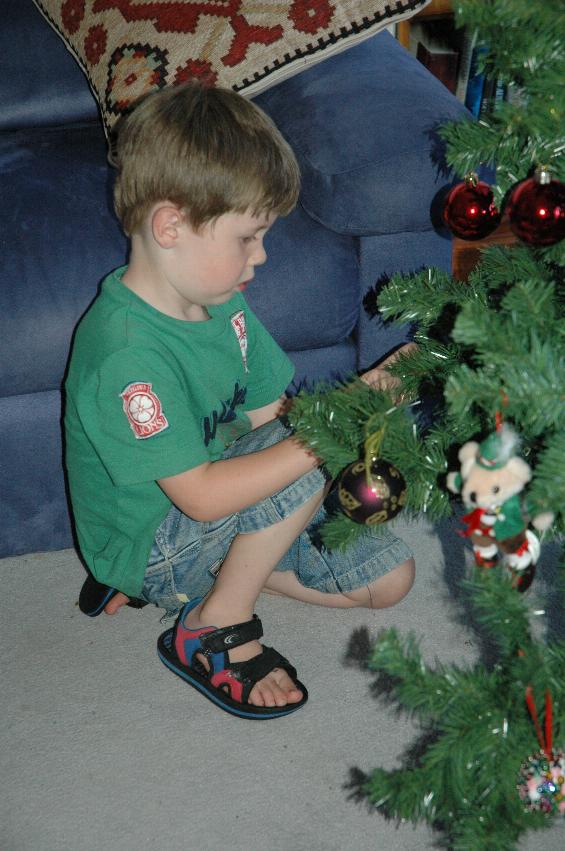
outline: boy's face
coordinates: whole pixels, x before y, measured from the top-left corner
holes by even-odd
[[[266,254],[263,244],[263,238],[276,219],[276,214],[262,214],[257,217],[250,214],[227,213],[218,218],[214,223],[209,223],[196,233],[185,220],[175,254],[173,268],[169,267],[174,279],[174,285],[179,295],[189,303],[203,307],[223,303],[254,278],[254,267],[265,262]]]

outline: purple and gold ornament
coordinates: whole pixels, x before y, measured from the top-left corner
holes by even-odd
[[[365,461],[360,459],[354,462],[344,469],[340,475],[338,485],[338,496],[343,512],[356,522],[368,525],[375,525],[383,523],[391,519],[399,513],[406,501],[406,482],[397,468],[388,461],[381,458],[370,462],[368,475]]]
[[[406,501],[406,483],[402,475],[394,465],[379,456],[380,448],[385,432],[384,426],[372,433],[370,427],[375,417],[369,419],[367,429],[369,433],[364,443],[364,458],[353,462],[341,472],[338,481],[338,497],[343,511],[353,521],[366,525],[378,525],[390,520],[399,513]]]

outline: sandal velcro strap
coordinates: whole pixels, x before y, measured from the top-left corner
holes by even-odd
[[[246,622],[229,626],[224,628],[220,628],[211,632],[200,635],[200,643],[204,651],[214,653],[224,652],[253,640],[261,638],[263,634],[263,630],[261,621],[257,615],[253,615],[252,619]]]
[[[247,661],[239,663],[235,663],[231,666],[234,674],[239,680],[252,686],[276,668],[281,668],[287,671],[292,679],[296,680],[296,669],[279,652],[272,648],[267,646],[263,646],[263,652]]]

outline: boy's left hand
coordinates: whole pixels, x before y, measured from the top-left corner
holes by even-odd
[[[392,390],[400,385],[400,380],[389,373],[387,367],[394,363],[401,355],[407,355],[415,351],[418,347],[416,343],[411,342],[402,346],[372,369],[360,376],[361,380],[377,390]]]

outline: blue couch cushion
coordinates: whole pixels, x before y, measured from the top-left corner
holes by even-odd
[[[97,285],[104,273],[124,261],[126,243],[111,209],[105,140],[101,126],[97,124],[67,128],[44,128],[6,133],[0,135],[0,197],[14,199],[0,207],[0,231],[2,242],[0,281],[0,395],[5,396],[58,388],[61,382],[74,326],[96,293]]]
[[[304,71],[256,97],[255,101],[271,115],[297,154],[301,167],[303,182],[301,203],[310,216],[338,233],[360,236],[431,229],[430,204],[437,192],[449,179],[443,160],[443,146],[434,131],[440,123],[469,115],[443,84],[438,81],[387,32],[383,32],[348,50]],[[353,76],[356,80],[355,97],[351,97]]]
[[[352,238],[331,233],[309,218],[299,206],[288,216],[277,221],[265,239],[267,263],[255,269],[255,278],[246,291],[245,295],[249,303],[282,347],[288,351],[310,350],[330,346],[349,337],[358,322],[361,297],[358,281],[357,246]]]
[[[57,391],[3,398],[0,407],[0,443],[2,450],[2,488],[0,492],[0,515],[1,521],[0,558],[35,551],[60,549],[72,546],[71,527],[65,493],[61,436],[61,394]]]
[[[59,37],[47,24],[29,0],[2,0],[2,25],[0,29],[0,63],[2,70],[0,77],[0,128],[5,129],[82,122],[98,118],[98,109],[82,71]]]
[[[0,276],[0,394],[8,396],[58,388],[62,381],[74,326],[95,295],[103,275],[126,261],[127,245],[112,209],[111,188],[113,173],[107,165],[105,140],[100,123],[17,131],[0,135],[0,192],[16,202],[0,207],[2,258]],[[256,270],[256,277],[246,293],[248,300],[283,348],[293,352],[334,346],[348,340],[357,322],[360,300],[355,240],[328,232],[298,208],[288,217],[277,222],[267,238],[268,263]],[[335,368],[350,367],[349,350],[346,360]]]

